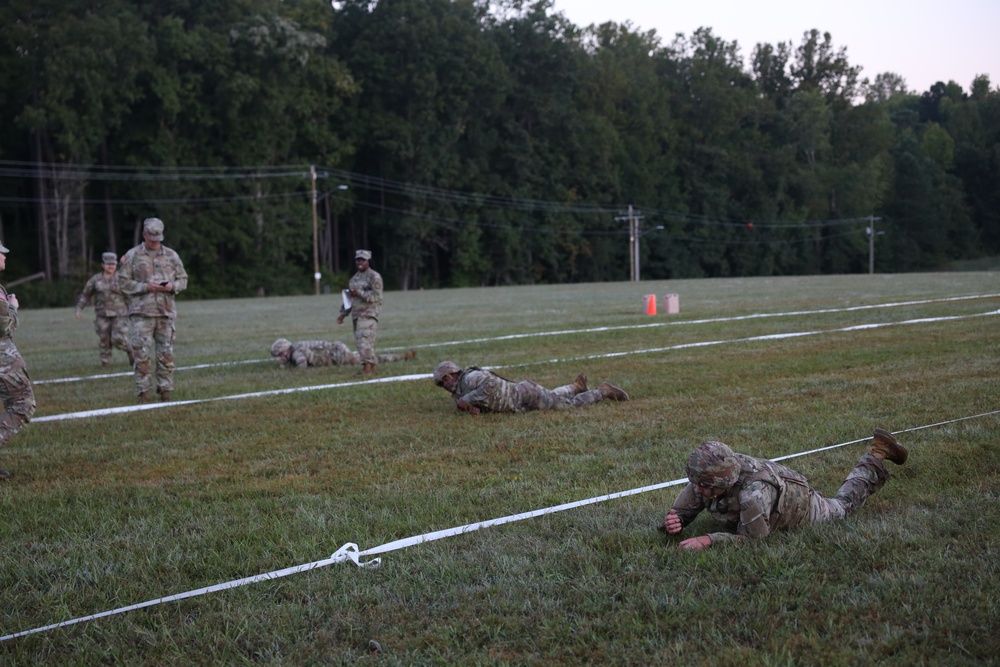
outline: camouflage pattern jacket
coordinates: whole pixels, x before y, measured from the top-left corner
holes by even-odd
[[[82,311],[88,303],[93,302],[96,315],[100,317],[114,317],[127,315],[125,297],[121,290],[116,276],[106,277],[102,271],[96,274],[89,279],[80,295],[76,305],[77,311]]]
[[[187,287],[188,278],[181,260],[176,252],[162,245],[155,251],[149,251],[143,243],[126,253],[119,266],[117,274],[120,289],[126,296],[128,314],[152,317],[166,317],[172,319],[176,317],[175,295]],[[148,282],[172,282],[174,286],[173,292],[148,292]]]
[[[702,511],[706,510],[729,530],[735,530],[735,534],[729,532],[709,533],[713,542],[744,538],[765,538],[771,531],[793,527],[808,522],[813,492],[803,475],[774,462],[735,453],[741,467],[737,482],[724,495],[714,498],[706,498],[695,493],[693,485],[688,483],[672,505],[685,527]]]
[[[349,289],[356,291],[359,296],[352,296],[351,309],[346,309],[341,305],[340,314],[345,316],[349,313],[352,319],[367,318],[378,320],[382,303],[383,281],[380,274],[370,268],[365,271],[354,274],[349,283]]]
[[[12,366],[19,363],[23,368],[24,362],[12,340],[12,336],[18,325],[17,309],[8,302],[6,289],[0,285],[0,374],[4,373]]]
[[[497,412],[502,413],[523,412],[524,408],[518,399],[517,388],[517,383],[505,379],[489,371],[476,366],[472,366],[462,370],[452,395],[456,401],[463,400],[471,406],[479,408],[482,412]]]

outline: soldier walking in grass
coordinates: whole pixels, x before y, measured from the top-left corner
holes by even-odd
[[[175,295],[187,287],[188,278],[181,259],[175,251],[162,245],[164,225],[159,218],[148,218],[143,223],[143,243],[128,251],[123,258],[117,274],[120,288],[126,296],[129,319],[130,341],[134,356],[134,365],[137,396],[140,403],[148,402],[153,383],[151,368],[151,354],[155,354],[156,366],[156,389],[162,401],[170,401],[173,389],[174,353],[176,308]]]
[[[372,254],[369,250],[358,249],[355,256],[355,264],[357,271],[350,280],[347,292],[351,303],[350,307],[342,305],[336,322],[341,325],[348,313],[352,320],[357,350],[365,374],[372,374],[379,360],[374,351],[382,302],[383,282],[381,275],[369,267]]]
[[[586,406],[605,399],[620,401],[630,400],[628,394],[619,388],[604,381],[597,389],[588,389],[586,375],[580,374],[573,383],[551,390],[531,381],[513,382],[485,369],[475,366],[462,369],[450,361],[443,361],[435,369],[433,378],[435,385],[451,393],[457,408],[474,415],[484,412],[517,413],[537,410],[560,409]]]
[[[841,519],[863,506],[866,499],[880,490],[890,476],[884,460],[901,466],[907,460],[908,450],[888,431],[877,428],[869,448],[848,475],[834,498],[828,499],[811,488],[803,475],[771,461],[736,453],[723,443],[714,441],[704,442],[690,455],[687,465],[688,483],[675,500],[660,529],[671,535],[679,534],[704,509],[731,532],[718,532],[683,540],[679,546],[689,549],[703,549],[725,541],[765,537],[775,530],[787,529],[810,523],[821,523]]]
[[[0,397],[3,403],[3,411],[0,415],[0,450],[7,444],[25,423],[29,422],[35,410],[36,405],[32,387],[24,361],[12,340],[12,336],[18,325],[18,300],[13,293],[8,294],[5,288],[0,284]],[[0,242],[0,271],[5,270],[8,249]],[[9,471],[0,468],[0,482],[12,476]]]
[[[359,354],[350,350],[342,341],[303,341],[292,344],[288,339],[279,338],[272,345],[270,351],[272,356],[278,359],[283,367],[304,368],[308,366],[328,366],[357,365],[361,363]],[[385,363],[412,359],[416,358],[416,351],[412,349],[403,354],[383,354],[377,355],[378,363]]]
[[[128,318],[125,299],[114,274],[117,266],[117,259],[114,253],[106,252],[102,256],[102,265],[103,271],[92,276],[87,282],[77,301],[75,315],[76,319],[81,319],[83,310],[87,304],[92,302],[95,310],[95,330],[98,336],[99,355],[102,367],[108,367],[112,360],[112,346],[127,353],[130,365],[134,362],[129,339]]]

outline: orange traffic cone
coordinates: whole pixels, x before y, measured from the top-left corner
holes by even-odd
[[[656,315],[656,298],[655,294],[644,295],[645,307],[645,314],[651,316]]]

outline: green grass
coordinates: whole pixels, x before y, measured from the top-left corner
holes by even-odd
[[[177,371],[175,399],[199,400],[292,387],[344,385],[297,393],[214,401],[80,419],[45,420],[65,413],[134,404],[131,377],[52,381],[101,373],[92,326],[73,319],[72,309],[24,310],[17,342],[36,384],[37,416],[0,454],[15,477],[0,486],[1,634],[13,633],[329,557],[347,541],[365,550],[394,540],[680,478],[688,452],[703,439],[721,439],[746,454],[774,457],[865,437],[878,425],[898,431],[998,410],[999,315],[834,332],[861,324],[972,315],[1000,309],[1000,298],[941,300],[1000,292],[996,272],[932,274],[742,279],[427,291],[387,294],[379,343],[382,352],[416,347],[418,359],[382,366],[378,376],[429,374],[438,361],[506,367],[501,374],[556,386],[585,371],[592,385],[607,379],[629,391],[634,400],[569,411],[471,417],[455,410],[448,395],[426,379],[358,384],[352,367],[284,371],[267,361]],[[376,570],[339,565],[0,642],[0,664],[352,665],[367,661],[369,639],[382,643],[382,664],[979,665],[997,660],[1000,415],[914,430],[899,437],[912,451],[882,492],[847,521],[774,535],[764,541],[685,553],[656,529],[678,488],[645,493],[389,552]],[[265,359],[274,338],[351,340],[350,327],[335,324],[336,298],[325,296],[179,303],[178,366]],[[832,495],[865,446],[857,444],[789,460],[820,490]],[[680,315],[643,316],[642,294],[680,294]],[[808,330],[828,333],[773,340],[740,339]],[[715,530],[709,517],[700,517],[684,536]],[[930,300],[926,303],[844,311],[850,307]],[[732,320],[757,313],[833,311]],[[499,336],[571,332],[494,340]]]

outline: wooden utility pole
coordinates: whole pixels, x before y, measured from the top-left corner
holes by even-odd
[[[313,255],[315,292],[316,296],[320,294],[320,283],[321,275],[319,267],[318,236],[317,189],[317,175],[315,165],[311,165],[310,169],[312,205]]]

